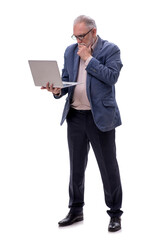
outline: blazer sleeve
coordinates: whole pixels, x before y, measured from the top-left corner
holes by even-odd
[[[101,52],[98,56],[97,59],[94,57],[92,58],[86,68],[87,73],[93,76],[97,79],[111,86],[115,84],[117,82],[119,75],[121,69],[123,65],[122,64],[120,57],[120,51],[118,47],[116,45],[112,44],[108,47],[107,47],[102,48]]]

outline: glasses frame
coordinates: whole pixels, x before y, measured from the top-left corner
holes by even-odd
[[[77,36],[73,34],[71,37],[74,41],[75,40],[79,39],[81,41],[84,39],[87,34],[93,30],[93,28],[91,29],[86,33],[81,35],[77,35]]]

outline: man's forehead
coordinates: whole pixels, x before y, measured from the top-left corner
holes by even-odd
[[[85,32],[87,29],[88,31],[88,29],[84,22],[80,22],[82,23],[78,23],[74,25],[73,30],[76,35],[78,35],[76,33],[80,34]]]

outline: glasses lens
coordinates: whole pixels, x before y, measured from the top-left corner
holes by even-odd
[[[83,40],[84,37],[82,36],[77,36],[73,35],[70,37],[74,40],[78,40],[76,39]]]
[[[77,36],[73,35],[71,36],[73,40],[75,40],[79,39],[81,42],[85,36],[90,32],[91,32],[91,31],[93,28],[89,30],[86,34]]]
[[[70,37],[74,40],[76,40],[76,36],[74,35],[73,35]]]

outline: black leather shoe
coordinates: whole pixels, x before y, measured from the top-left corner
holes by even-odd
[[[67,218],[65,218],[59,222],[58,221],[59,227],[61,227],[68,226],[75,223],[83,220],[83,212],[82,212],[78,214],[76,213],[77,214],[69,212],[67,216],[65,217]]]
[[[110,222],[108,227],[108,231],[111,232],[115,232],[120,230],[121,228],[121,218],[119,217],[111,217]]]

